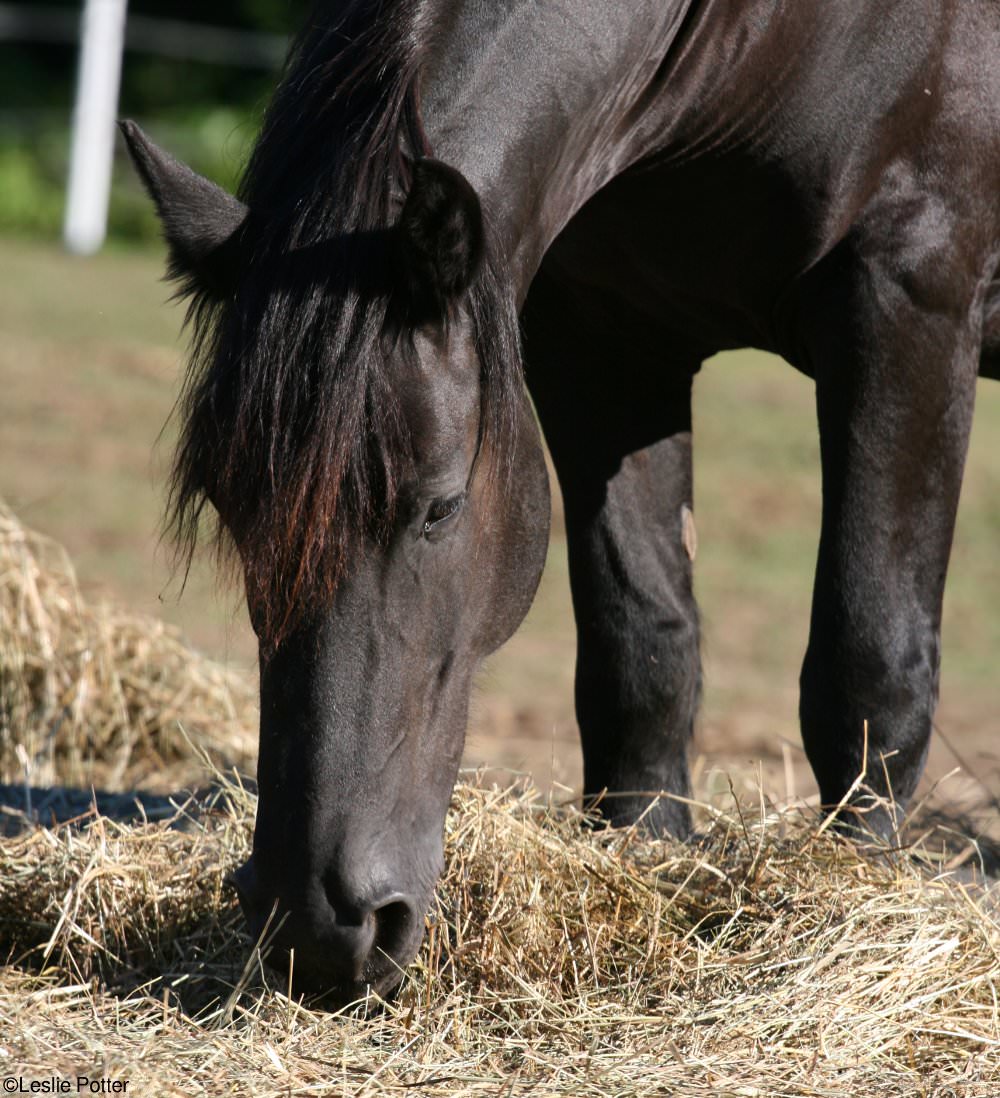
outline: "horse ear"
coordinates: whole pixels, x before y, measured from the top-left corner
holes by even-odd
[[[419,313],[435,313],[442,319],[470,287],[479,271],[485,251],[485,234],[480,202],[474,189],[459,171],[435,159],[423,158],[413,162],[411,187],[403,208],[398,227],[402,256],[401,271],[411,303]]]
[[[156,146],[134,121],[123,121],[120,127],[136,170],[156,206],[169,250],[168,276],[181,282],[185,291],[205,293],[216,299],[226,296],[235,284],[241,264],[241,228],[247,216],[248,208],[235,198]]]

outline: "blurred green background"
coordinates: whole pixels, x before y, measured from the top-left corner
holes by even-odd
[[[43,28],[29,40],[0,39],[0,232],[57,239],[61,228],[78,48],[74,42],[36,40],[47,35],[55,38],[65,19],[81,15],[81,0],[45,0],[41,3],[18,1],[3,6]],[[258,64],[222,64],[183,60],[140,49],[126,49],[119,115],[138,119],[155,138],[200,171],[228,187],[235,182],[277,74],[276,68]],[[211,5],[190,0],[131,0],[128,9],[130,20],[155,18],[279,37],[288,35],[309,8],[308,0],[215,0]],[[158,228],[150,207],[130,173],[116,172],[110,219],[111,243],[154,241]]]

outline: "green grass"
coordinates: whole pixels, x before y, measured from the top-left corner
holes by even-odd
[[[251,664],[255,652],[237,595],[218,596],[208,567],[199,565],[182,600],[174,587],[160,600],[171,574],[155,540],[172,433],[155,443],[177,392],[182,364],[181,307],[169,305],[159,254],[115,251],[92,260],[73,259],[50,247],[0,237],[0,384],[4,413],[0,425],[0,490],[25,521],[67,543],[88,592],[109,594],[181,624],[200,647]],[[696,499],[699,539],[697,586],[703,614],[706,685],[700,744],[738,759],[780,751],[780,740],[796,741],[797,673],[806,640],[820,501],[817,442],[811,383],[777,360],[742,351],[707,363],[695,389]],[[982,382],[947,596],[941,723],[993,772],[996,764],[987,757],[998,729],[996,667],[1000,649],[1000,384]],[[533,768],[541,779],[579,780],[571,695],[575,638],[568,595],[564,541],[557,522],[542,588],[524,628],[487,669],[477,696],[467,758],[471,761]]]

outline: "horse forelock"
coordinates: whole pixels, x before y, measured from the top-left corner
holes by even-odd
[[[311,21],[296,42],[239,190],[251,213],[243,228],[249,261],[238,292],[221,304],[195,292],[191,305],[193,353],[179,408],[181,427],[166,520],[184,561],[191,562],[208,501],[218,513],[211,537],[220,564],[240,564],[256,630],[266,648],[273,648],[312,610],[329,603],[361,540],[383,538],[391,523],[399,487],[411,469],[412,455],[395,368],[412,350],[411,331],[392,331],[384,245],[408,182],[407,158],[430,153],[419,118],[418,85],[423,4],[411,1],[392,5],[354,0],[335,22]],[[502,474],[512,449],[520,364],[515,310],[501,262],[492,254],[469,294],[468,307],[480,358],[481,433],[488,459],[481,475]]]

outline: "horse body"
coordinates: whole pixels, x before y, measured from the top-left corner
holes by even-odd
[[[749,4],[676,2],[609,5],[594,0],[567,8],[497,3],[485,41],[479,4],[451,4],[450,37],[437,33],[420,99],[432,149],[471,181],[497,225],[511,263],[518,299],[522,300],[554,240],[580,281],[621,296],[623,272],[635,280],[626,294],[643,299],[653,325],[670,309],[673,330],[693,333],[709,347],[756,345],[777,351],[786,342],[772,320],[776,299],[848,235],[876,194],[890,189],[885,170],[922,161],[950,168],[942,185],[956,216],[980,222],[986,235],[996,216],[992,172],[997,141],[996,120],[981,110],[1000,90],[989,56],[997,44],[995,8],[927,0],[868,7],[836,3],[818,11],[762,0]],[[914,177],[915,193],[928,191],[931,180]]]
[[[182,517],[210,499],[242,557],[262,646],[261,795],[253,859],[240,881],[252,925],[278,900],[287,918],[278,943],[298,950],[297,974],[342,998],[392,986],[419,942],[421,917],[440,865],[440,827],[460,756],[470,685],[477,664],[516,628],[536,588],[547,537],[547,491],[535,419],[518,385],[513,303],[522,315],[526,381],[556,465],[564,500],[578,646],[576,698],[584,752],[585,792],[612,822],[686,833],[687,751],[700,689],[697,613],[691,589],[691,386],[704,358],[723,348],[751,345],[777,352],[816,381],[824,488],[823,521],[801,705],[803,738],[827,806],[852,795],[870,829],[890,833],[896,820],[884,797],[905,804],[922,770],[937,692],[941,599],[978,374],[1000,374],[1000,10],[994,2],[791,5],[772,0],[538,4],[431,0],[384,8],[360,1],[304,32],[264,129],[239,206],[128,130],[131,149],[163,215],[175,270],[194,286],[208,355],[189,406],[179,492]],[[323,533],[353,525],[347,541]]]
[[[870,723],[870,751],[872,789],[905,803],[921,771],[936,697],[941,595],[978,370],[995,365],[998,239],[998,79],[988,59],[998,45],[996,7],[904,3],[881,5],[706,4],[651,5],[649,11],[575,5],[591,32],[541,25],[515,4],[505,10],[524,35],[505,34],[529,52],[515,85],[489,79],[498,63],[489,51],[471,86],[497,88],[480,109],[490,119],[514,95],[523,119],[543,88],[571,86],[564,109],[513,131],[513,150],[481,157],[485,125],[467,97],[456,96],[461,115],[432,100],[427,122],[433,144],[470,176],[503,218],[525,306],[526,377],[555,460],[566,505],[572,586],[578,626],[577,710],[583,736],[586,791],[616,791],[605,807],[612,819],[628,823],[649,803],[626,790],[689,791],[684,756],[698,699],[697,620],[683,540],[683,514],[692,501],[690,387],[703,360],[721,349],[750,345],[778,353],[817,382],[826,502],[810,646],[803,673],[801,725],[825,804],[838,804],[864,767],[862,728]],[[615,21],[627,71],[595,76],[594,45]],[[662,801],[652,812],[667,829],[684,832],[688,813],[681,802]],[[502,170],[507,163],[526,166],[520,189]],[[868,824],[886,831],[892,822],[874,809]]]

